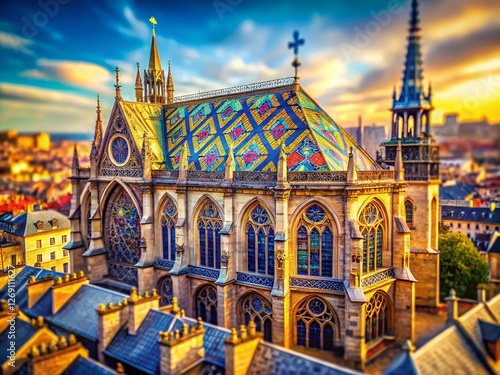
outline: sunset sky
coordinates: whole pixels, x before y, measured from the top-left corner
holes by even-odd
[[[368,0],[346,1],[263,1],[237,0],[193,1],[115,1],[43,0],[38,1],[4,1],[0,7],[0,130],[15,129],[21,132],[47,131],[56,132],[92,132],[95,122],[95,96],[100,92],[104,118],[108,116],[114,100],[114,68],[119,65],[124,100],[134,100],[134,84],[137,61],[143,70],[147,65],[151,40],[151,25],[147,20],[153,15],[157,21],[156,31],[162,64],[165,70],[171,60],[176,96],[293,75],[293,52],[286,47],[295,29],[307,40],[299,52],[302,65],[299,72],[301,85],[341,126],[353,126],[362,114],[365,124],[388,124],[393,86],[400,88],[411,1],[378,1]],[[444,112],[458,112],[461,120],[479,120],[486,116],[491,123],[500,123],[500,4],[497,0],[420,0],[420,10],[425,82],[431,81],[434,97],[433,123],[442,123]]]

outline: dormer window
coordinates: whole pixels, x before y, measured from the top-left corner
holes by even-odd
[[[38,232],[39,232],[43,231],[44,227],[43,229],[43,221],[36,221],[38,222],[34,223],[35,227],[36,227]]]
[[[49,223],[51,224],[52,228],[53,229],[57,229],[58,224],[58,220],[54,218],[55,219],[50,220]]]

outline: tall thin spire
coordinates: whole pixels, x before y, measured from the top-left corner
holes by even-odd
[[[411,103],[420,104],[423,97],[423,66],[421,48],[420,24],[418,6],[417,0],[412,0],[410,15],[410,22],[407,50],[402,82],[402,90],[398,102],[403,103],[407,105]]]
[[[102,129],[102,120],[101,113],[100,98],[98,93],[97,95],[97,108],[96,110],[97,116],[95,128],[94,139],[94,143],[97,150],[99,149],[102,139],[103,130]]]
[[[167,89],[166,87],[167,95],[167,104],[173,103],[174,91],[174,86],[173,79],[171,73],[170,64],[170,60],[168,63],[167,86]]]
[[[116,78],[115,91],[115,99],[118,100],[122,100],[121,95],[121,86],[119,83],[119,69],[117,66],[115,69]]]
[[[165,103],[165,73],[161,66],[160,58],[156,42],[155,27],[157,23],[155,18],[151,17],[149,20],[152,25],[152,37],[150,55],[148,68],[144,73],[144,88],[145,96],[144,94],[145,101],[152,103]]]
[[[152,39],[150,53],[149,66],[149,70],[156,70],[157,72],[161,71],[161,64],[158,50],[156,42],[155,30],[155,26],[157,23],[156,18],[152,17],[148,20],[151,22],[152,26]]]
[[[143,89],[141,76],[140,71],[140,66],[138,61],[137,63],[137,69],[135,85],[136,101],[138,102],[142,102],[143,100]]]

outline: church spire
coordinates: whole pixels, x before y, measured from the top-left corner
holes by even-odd
[[[101,113],[100,98],[98,93],[97,96],[97,108],[96,110],[97,116],[95,128],[94,139],[94,143],[96,148],[99,149],[102,139],[102,131],[103,133],[102,126],[102,120]]]
[[[115,89],[115,99],[118,100],[122,100],[121,95],[121,86],[119,83],[119,71],[120,71],[118,67],[116,67],[115,70],[116,80],[116,84],[114,85]]]
[[[142,102],[143,96],[143,92],[142,81],[140,71],[140,66],[138,61],[137,64],[137,72],[136,76],[135,87],[136,101],[138,102]]]
[[[168,63],[167,86],[167,104],[169,104],[173,103],[174,91],[174,86],[173,79],[171,73],[170,64],[170,60]]]
[[[410,16],[410,24],[406,57],[402,85],[402,90],[400,94],[399,101],[408,105],[412,103],[420,104],[421,95],[423,95],[423,67],[421,49],[420,22],[419,17],[418,4],[417,0],[412,0]]]
[[[157,23],[155,18],[151,17],[149,20],[152,25],[152,37],[148,69],[144,75],[144,82],[145,100],[151,103],[165,103],[165,74],[161,67],[160,58],[156,42],[155,27]]]

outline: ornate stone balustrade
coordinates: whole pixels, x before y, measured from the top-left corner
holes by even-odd
[[[292,85],[295,81],[293,77],[289,77],[283,78],[261,82],[238,86],[227,88],[220,89],[204,92],[181,96],[174,97],[174,103],[184,102],[197,100],[201,100],[214,97],[221,96],[230,95],[253,91],[258,90],[263,90],[270,89],[283,86]]]
[[[377,272],[375,273],[363,276],[361,280],[361,287],[368,287],[376,284],[391,278],[394,278],[394,270],[393,268],[389,268]]]
[[[291,182],[346,182],[347,178],[347,171],[332,171],[328,172],[288,172],[288,181]]]
[[[169,260],[160,258],[155,258],[154,265],[155,267],[167,270],[169,270],[173,268],[174,262],[173,260]]]
[[[234,171],[234,180],[242,182],[276,182],[277,176],[277,172],[258,172],[238,171]]]
[[[379,170],[377,171],[358,171],[357,173],[357,177],[358,181],[368,181],[389,180],[394,180],[394,173],[396,173],[392,170]]]
[[[342,281],[337,279],[332,279],[328,280],[322,279],[311,279],[307,278],[292,277],[290,280],[290,287],[298,287],[316,289],[328,290],[342,292],[344,291],[344,285]]]
[[[213,280],[217,280],[219,277],[220,271],[219,269],[215,269],[197,266],[193,266],[189,265],[188,268],[188,275],[201,277]]]
[[[268,276],[262,275],[237,272],[237,277],[236,281],[237,281],[241,283],[253,285],[261,287],[271,288],[273,287],[274,279],[272,276]]]
[[[187,179],[190,180],[201,180],[208,181],[219,180],[223,180],[225,176],[225,172],[223,171],[206,171],[192,170],[188,170],[187,173]]]
[[[179,171],[177,170],[153,170],[152,172],[152,176],[153,178],[166,179],[170,179],[177,180],[179,176]]]
[[[137,268],[117,263],[109,263],[109,276],[114,279],[118,281],[123,282],[127,284],[132,285],[138,287],[138,273]]]

